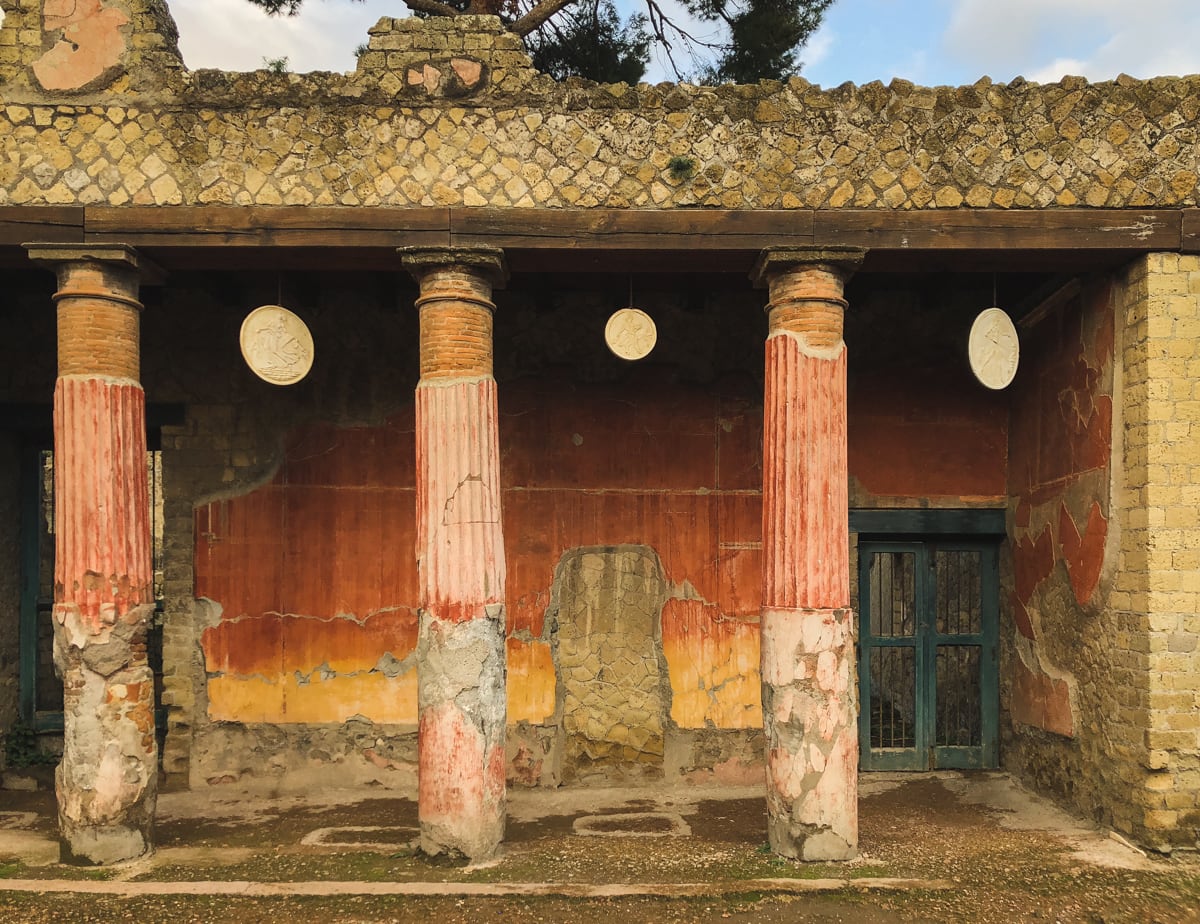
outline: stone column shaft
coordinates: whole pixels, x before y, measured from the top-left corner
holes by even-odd
[[[504,280],[504,265],[500,251],[412,248],[401,251],[405,264],[419,280],[421,376],[416,393],[417,493],[417,541],[421,602],[418,648],[419,760],[419,813],[422,851],[432,854],[448,852],[479,860],[494,855],[503,839],[505,823],[505,563],[502,526],[496,386],[492,374],[493,282]]]
[[[807,860],[845,860],[857,855],[857,701],[853,615],[849,607],[846,351],[842,337],[844,280],[863,257],[860,250],[781,251],[764,251],[754,276],[769,287],[764,408],[763,486],[763,579],[761,645],[764,722],[767,740],[768,836],[772,848],[781,855]]]
[[[55,774],[63,860],[99,864],[133,859],[151,851],[158,765],[154,721],[154,682],[147,658],[146,635],[154,608],[151,541],[146,465],[145,398],[139,379],[139,274],[136,253],[124,247],[66,248],[55,245],[28,245],[32,260],[51,264],[57,273],[58,373],[54,397],[55,515],[54,659],[64,684],[64,754]]]

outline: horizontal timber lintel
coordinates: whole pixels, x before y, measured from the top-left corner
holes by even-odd
[[[1195,251],[1200,245],[1200,209],[1052,209],[1036,210],[966,209],[911,211],[856,210],[592,209],[315,207],[145,206],[0,206],[0,248],[12,248],[27,242],[116,243],[167,250],[327,248],[386,251],[406,245],[453,246],[490,245],[536,255],[636,252],[651,254],[744,254],[775,246],[853,245],[867,248],[869,253],[1041,253],[1060,251],[1123,254],[1156,251]]]

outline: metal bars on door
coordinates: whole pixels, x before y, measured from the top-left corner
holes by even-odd
[[[863,770],[910,770],[995,767],[997,762],[998,707],[997,680],[998,584],[996,543],[968,540],[890,542],[862,541],[859,545],[859,599],[860,747]]]

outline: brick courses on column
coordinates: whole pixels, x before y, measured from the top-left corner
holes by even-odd
[[[505,563],[502,531],[496,386],[492,374],[492,287],[506,275],[501,251],[493,249],[404,248],[401,259],[419,282],[421,378],[416,391],[417,537],[421,608],[418,644],[419,772],[419,814],[422,850],[430,854],[455,853],[477,860],[494,855],[503,839],[505,824]]]
[[[57,245],[28,245],[31,259],[51,265],[57,272],[58,376],[54,395],[55,525],[54,658],[64,684],[64,753],[56,774],[62,859],[100,865],[141,857],[151,850],[158,767],[154,722],[154,684],[147,658],[146,634],[154,608],[146,462],[145,399],[139,380],[139,275],[137,254],[121,245],[74,249]]]
[[[1119,668],[1112,680],[1118,709],[1109,719],[1109,738],[1113,741],[1114,775],[1120,782],[1110,805],[1114,826],[1157,850],[1196,849],[1200,822],[1200,568],[1200,392],[1195,371],[1200,358],[1200,256],[1158,252],[1138,258],[1121,277],[1119,309],[1123,318],[1122,367],[1123,463],[1115,497],[1119,522],[1120,564],[1108,602],[1120,631],[1111,641]]]
[[[775,853],[805,860],[845,860],[857,855],[857,714],[853,616],[849,601],[846,349],[842,337],[844,281],[863,258],[857,248],[826,248],[814,250],[774,249],[764,251],[752,278],[769,287],[764,413],[763,480],[763,584],[761,638],[763,712],[767,744],[768,838]]]

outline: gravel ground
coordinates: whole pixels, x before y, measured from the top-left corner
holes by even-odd
[[[411,850],[416,808],[410,799],[356,795],[315,805],[312,799],[202,801],[198,794],[165,798],[154,860],[113,870],[86,870],[28,859],[53,835],[53,807],[45,794],[32,794],[19,809],[39,813],[20,839],[0,838],[0,922],[246,922],[296,919],[330,921],[575,921],[592,922],[682,921],[1013,922],[1200,922],[1200,861],[1195,857],[1148,857],[1024,792],[1001,774],[890,777],[864,776],[861,803],[861,858],[848,864],[798,864],[775,857],[764,847],[764,801],[749,791],[574,791],[515,793],[504,854],[493,864],[477,867],[427,859]],[[114,879],[129,883],[187,881],[447,883],[562,883],[571,884],[652,883],[718,883],[734,890],[726,895],[617,898],[338,895],[329,897],[115,896],[4,891],[3,879]],[[756,893],[751,879],[848,879],[851,888],[813,894]],[[893,876],[947,884],[946,888],[862,892],[853,880]],[[325,834],[342,846],[306,846],[302,841],[318,828],[371,828]],[[578,836],[575,821],[594,814],[602,818],[582,825],[606,836]]]

